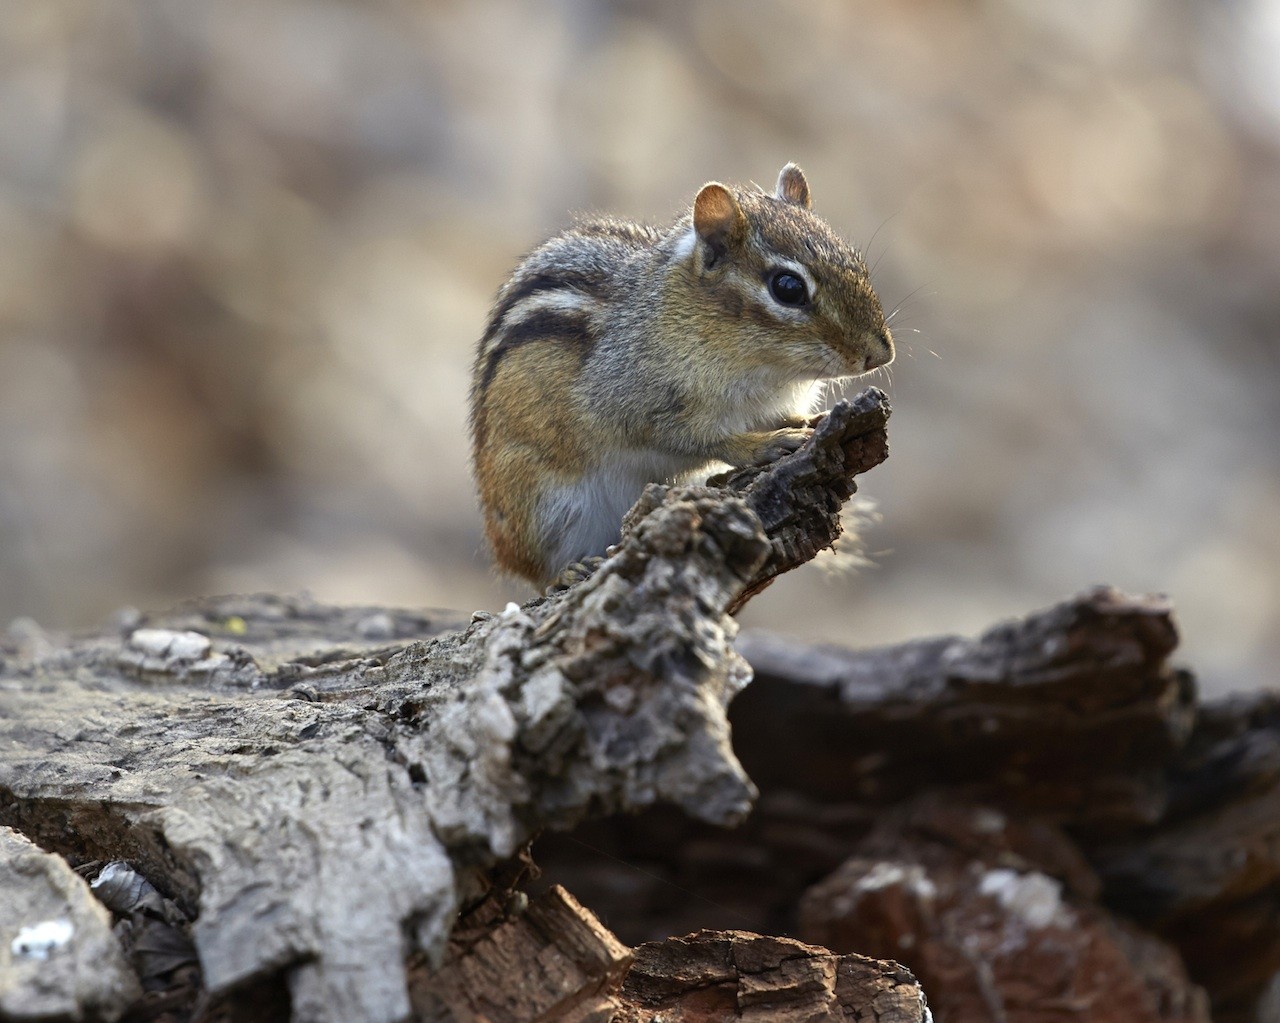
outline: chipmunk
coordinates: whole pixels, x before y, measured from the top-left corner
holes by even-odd
[[[861,255],[811,212],[810,188],[800,168],[791,162],[779,174],[775,194],[710,182],[699,190],[690,211],[664,231],[616,219],[587,219],[541,245],[520,263],[498,293],[474,362],[470,399],[474,470],[492,553],[501,568],[545,587],[567,566],[603,552],[618,539],[621,521],[648,482],[687,480],[719,462],[736,467],[764,464],[798,448],[810,433],[806,423],[825,381],[859,375],[889,363],[895,354],[891,334]]]

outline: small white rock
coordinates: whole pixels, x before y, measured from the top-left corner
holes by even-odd
[[[11,943],[11,953],[15,958],[46,959],[54,951],[68,943],[74,935],[74,926],[70,920],[65,917],[41,922],[23,927]]]
[[[211,643],[207,637],[195,632],[145,628],[136,630],[129,636],[129,645],[149,656],[182,661],[196,661],[204,659],[210,651]]]
[[[854,886],[856,890],[866,892],[879,890],[895,885],[900,885],[920,898],[927,900],[933,899],[937,893],[936,887],[921,866],[914,864],[903,865],[891,862],[881,862],[874,865]]]
[[[391,615],[385,612],[376,612],[361,619],[357,624],[356,629],[361,638],[375,640],[386,639],[394,636],[396,630],[395,621]]]
[[[1064,925],[1070,921],[1071,915],[1062,902],[1062,884],[1056,880],[1038,872],[1021,873],[1008,869],[1000,868],[987,871],[982,877],[979,887],[980,894],[995,897],[1002,906],[1015,914],[1031,929],[1042,929],[1054,924]]]

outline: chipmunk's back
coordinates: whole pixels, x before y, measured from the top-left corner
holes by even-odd
[[[565,327],[570,337],[581,339],[595,330],[595,323],[620,296],[624,283],[620,275],[623,266],[640,252],[652,247],[662,236],[653,229],[616,220],[591,220],[552,238],[524,258],[500,290],[481,339],[473,375],[473,416],[481,414],[484,396],[505,357],[515,348],[534,340],[555,339],[557,326]]]

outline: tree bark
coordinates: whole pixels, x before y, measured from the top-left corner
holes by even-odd
[[[756,683],[733,708],[740,754],[757,784],[801,776],[815,795],[889,803],[943,779],[978,799],[997,789],[1001,798],[1098,833],[1153,823],[1163,816],[1169,796],[1167,770],[1191,732],[1196,714],[1193,682],[1168,661],[1179,640],[1169,601],[1158,597],[1135,597],[1101,587],[1040,612],[994,626],[975,639],[950,636],[867,650],[816,647],[761,634],[744,635],[738,647],[754,668]],[[875,749],[877,757],[850,761],[849,747]]]

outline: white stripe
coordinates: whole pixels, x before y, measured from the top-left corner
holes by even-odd
[[[599,303],[593,298],[566,286],[561,289],[549,290],[536,292],[517,302],[506,314],[503,320],[504,329],[535,312],[549,310],[562,311],[593,310]]]
[[[691,258],[696,248],[697,236],[695,228],[690,227],[678,240],[673,251],[673,257],[676,262],[683,262]]]
[[[568,312],[579,311],[594,312],[599,306],[597,300],[565,286],[564,288],[537,292],[519,301],[507,311],[501,322],[500,329],[494,334],[484,351],[488,352],[501,343],[505,334],[531,315],[543,311],[559,311]]]

